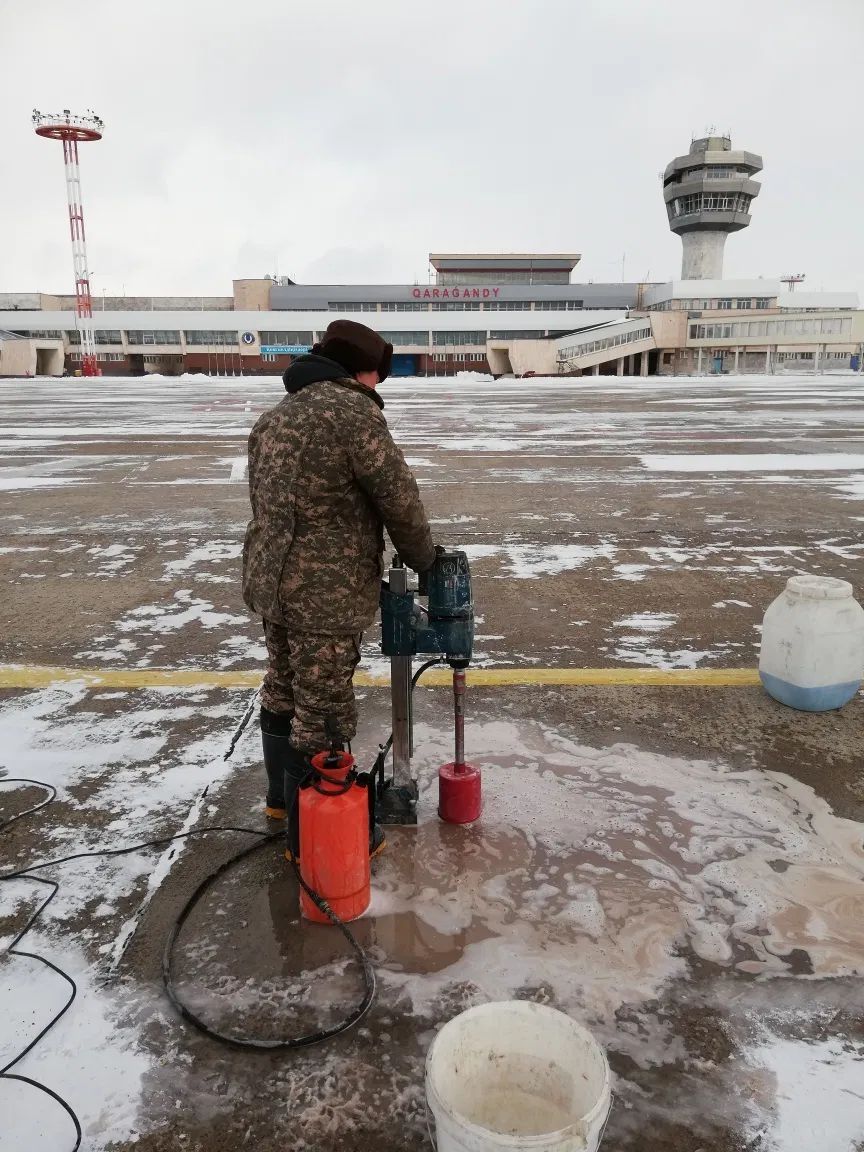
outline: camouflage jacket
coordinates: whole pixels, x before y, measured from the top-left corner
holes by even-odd
[[[263,618],[296,630],[334,634],[359,633],[370,625],[376,613],[383,570],[384,526],[404,563],[418,571],[427,570],[435,559],[429,526],[414,477],[388,429],[379,395],[350,378],[333,378],[344,370],[322,357],[306,357],[286,372],[287,398],[259,418],[248,439],[249,481],[253,517],[247,527],[243,555],[243,597],[248,607]]]

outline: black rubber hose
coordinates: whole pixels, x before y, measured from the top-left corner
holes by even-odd
[[[172,926],[162,954],[162,977],[167,996],[180,1015],[204,1034],[229,1046],[244,1049],[276,1051],[297,1049],[319,1043],[341,1034],[357,1024],[369,1011],[376,993],[376,976],[370,960],[346,923],[336,915],[325,900],[303,880],[297,860],[291,860],[299,884],[317,907],[343,934],[353,950],[360,964],[365,984],[365,993],[359,1005],[343,1020],[332,1027],[283,1039],[270,1039],[244,1037],[222,1032],[205,1022],[182,1001],[175,986],[172,968],[175,946],[183,925],[199,901],[221,875],[262,845],[254,844],[243,849],[221,865],[198,885]],[[289,825],[301,791],[297,788],[287,819]],[[267,841],[285,837],[283,831],[267,835]],[[309,773],[303,782],[307,783],[313,774]]]
[[[328,903],[304,881],[296,860],[293,864],[298,883],[321,912],[342,932],[354,951],[361,966],[366,987],[362,1001],[344,1020],[334,1027],[282,1040],[251,1039],[222,1033],[206,1024],[181,1001],[174,986],[172,971],[173,953],[180,930],[198,901],[219,877],[262,845],[283,838],[284,832],[266,833],[260,830],[237,826],[209,826],[119,848],[76,853],[0,875],[0,882],[26,878],[50,888],[50,893],[32,914],[9,946],[7,953],[38,961],[61,977],[70,988],[68,999],[32,1041],[0,1069],[0,1077],[25,1083],[53,1099],[66,1111],[75,1129],[76,1137],[72,1152],[79,1152],[83,1136],[80,1122],[73,1108],[63,1097],[46,1085],[12,1070],[62,1018],[76,998],[78,989],[74,979],[46,957],[21,950],[18,946],[59,891],[58,882],[32,875],[37,871],[80,859],[121,856],[151,848],[163,847],[175,841],[218,832],[237,832],[255,836],[258,842],[237,852],[200,883],[173,924],[162,955],[162,973],[166,994],[180,1015],[209,1037],[233,1047],[257,1050],[295,1049],[321,1042],[347,1031],[367,1014],[374,999],[376,988],[375,972],[367,955],[347,925],[333,912]],[[6,828],[16,821],[43,809],[57,797],[56,788],[44,782],[28,778],[2,777],[0,784],[24,784],[44,789],[49,794],[37,804],[0,823],[0,829]],[[255,702],[254,696],[234,735],[224,759],[230,757],[252,714]],[[439,657],[424,663],[412,677],[411,692],[427,668],[443,662]],[[392,745],[392,731],[379,755],[383,758]],[[291,808],[297,804],[298,789]]]

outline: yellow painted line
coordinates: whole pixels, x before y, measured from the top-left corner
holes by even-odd
[[[604,668],[532,667],[513,668],[496,667],[469,669],[469,683],[478,687],[531,686],[652,686],[675,687],[739,687],[759,685],[758,671],[752,668],[706,669]],[[263,673],[259,670],[242,671],[165,668],[134,669],[0,665],[0,688],[39,688],[66,683],[75,683],[91,688],[141,689],[156,688],[202,689],[209,688],[236,689],[254,689],[260,685]],[[390,677],[360,670],[354,677],[357,687],[386,686]],[[435,668],[424,674],[423,685],[449,685],[451,681],[450,669]]]
[[[760,681],[757,669],[744,668],[716,669],[679,669],[665,670],[653,668],[544,668],[540,667],[508,668],[493,667],[469,670],[469,680],[474,686],[533,685],[592,686],[638,686],[642,685],[673,686],[724,687],[758,685]]]

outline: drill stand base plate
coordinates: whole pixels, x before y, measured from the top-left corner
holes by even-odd
[[[418,795],[418,788],[416,782],[405,785],[398,785],[388,782],[376,798],[375,813],[376,820],[383,825],[417,825],[416,807]]]

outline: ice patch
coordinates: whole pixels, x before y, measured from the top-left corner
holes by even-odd
[[[615,622],[614,627],[619,628],[635,629],[640,631],[652,633],[666,630],[676,622],[677,616],[668,613],[642,612],[633,614]]]
[[[540,577],[575,570],[595,561],[614,559],[617,550],[613,544],[603,543],[596,545],[568,544],[555,545],[537,544],[518,544],[494,545],[469,543],[463,546],[470,560],[482,560],[500,557],[503,572],[496,578],[509,579],[536,579]]]
[[[864,1138],[864,1046],[835,1038],[814,1042],[773,1038],[748,1052],[748,1063],[767,1074],[762,1107],[774,1116],[766,1123],[758,1121],[748,1135],[755,1141],[767,1135],[773,1152],[797,1152],[818,1148],[826,1152],[845,1152],[861,1145],[855,1142]]]
[[[20,491],[29,489],[57,487],[78,484],[80,480],[69,477],[54,477],[0,476],[0,491]]]
[[[78,984],[77,998],[71,1009],[14,1071],[44,1083],[71,1103],[83,1126],[85,1147],[97,1152],[114,1142],[134,1139],[139,1133],[138,1105],[142,1080],[155,1063],[138,1045],[136,1032],[122,1021],[132,1011],[123,992],[103,992],[83,954],[66,938],[61,951],[42,938],[37,941],[29,937],[27,948],[43,953],[63,967]],[[30,959],[8,957],[0,990],[0,1015],[4,1021],[1,1062],[24,1047],[65,1001],[68,989],[58,976]],[[59,1106],[26,1084],[0,1079],[0,1110],[3,1120],[0,1148],[40,1152],[71,1147],[75,1137],[69,1117]]]
[[[216,611],[211,602],[194,596],[190,590],[179,590],[174,595],[175,603],[146,605],[129,611],[116,626],[119,632],[137,632],[143,630],[158,634],[174,632],[196,623],[205,629],[210,630],[233,624],[249,625],[249,618],[232,613]]]
[[[659,647],[649,646],[651,642],[647,636],[632,635],[620,637],[618,645],[612,653],[614,658],[623,662],[665,670],[677,669],[696,669],[707,661],[719,659],[722,653],[718,651],[704,651],[684,649],[668,650]]]
[[[169,580],[180,574],[196,569],[202,565],[209,565],[238,560],[242,554],[242,543],[231,541],[214,541],[200,546],[192,547],[183,559],[170,561],[165,564],[163,580]]]
[[[835,489],[841,493],[843,498],[850,500],[864,500],[864,473],[849,477],[845,482],[838,482],[833,485]]]
[[[644,455],[640,458],[642,466],[650,471],[671,472],[782,472],[819,471],[852,471],[864,468],[864,455],[837,453],[795,454],[685,454],[663,455]]]

